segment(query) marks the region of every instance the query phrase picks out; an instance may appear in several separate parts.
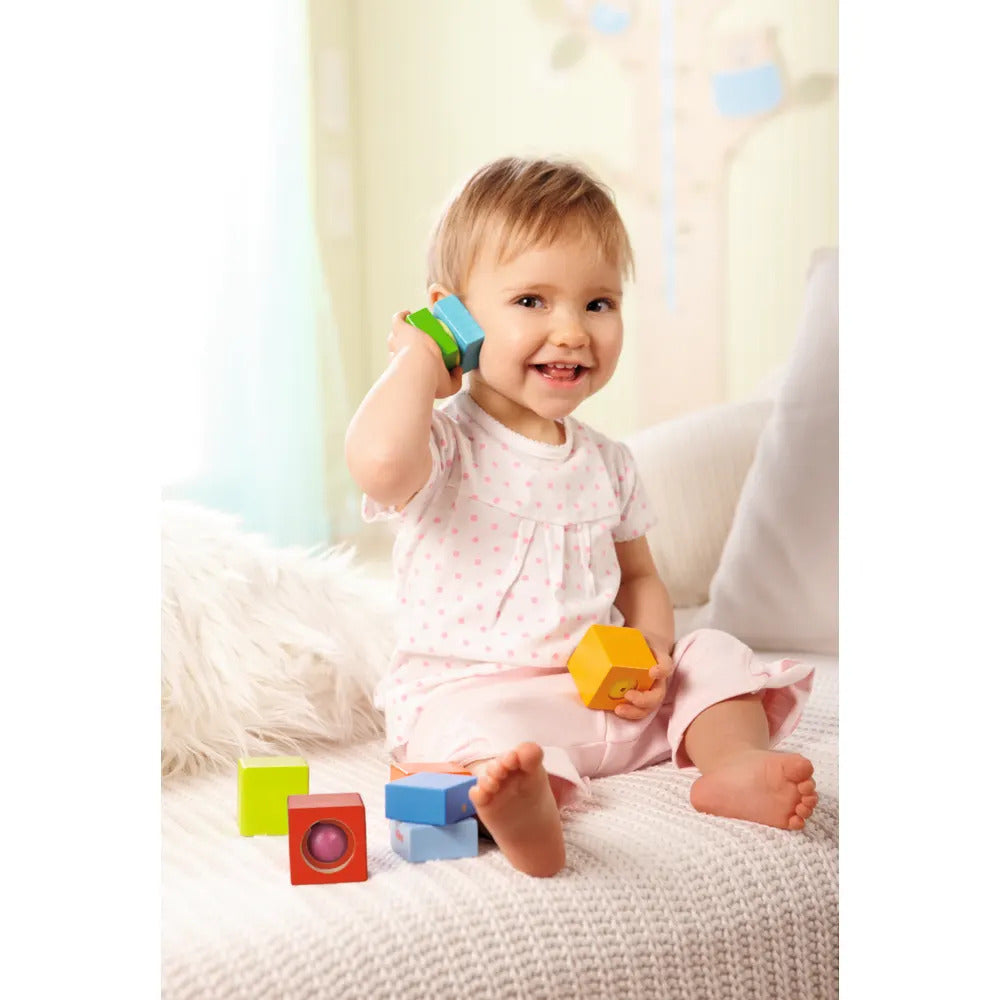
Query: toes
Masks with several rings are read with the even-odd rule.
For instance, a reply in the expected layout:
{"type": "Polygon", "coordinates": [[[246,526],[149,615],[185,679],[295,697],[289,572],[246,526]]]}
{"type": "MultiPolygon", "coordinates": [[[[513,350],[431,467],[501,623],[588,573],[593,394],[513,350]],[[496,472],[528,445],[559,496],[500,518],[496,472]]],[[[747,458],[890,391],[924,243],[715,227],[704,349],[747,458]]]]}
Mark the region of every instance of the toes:
{"type": "Polygon", "coordinates": [[[793,815],[788,822],[788,829],[793,830],[800,830],[804,828],[804,819],[797,815],[793,815]]]}
{"type": "Polygon", "coordinates": [[[477,787],[492,797],[499,791],[500,783],[496,778],[489,773],[486,773],[479,778],[477,787]]]}
{"type": "Polygon", "coordinates": [[[526,742],[518,745],[512,752],[516,757],[519,762],[520,767],[525,770],[531,770],[540,765],[544,754],[542,748],[536,743],[530,743],[526,742]]]}
{"type": "Polygon", "coordinates": [[[797,784],[805,782],[811,778],[814,769],[812,763],[807,759],[800,755],[794,754],[787,757],[783,762],[783,769],[787,778],[797,784]]]}
{"type": "Polygon", "coordinates": [[[469,799],[477,810],[489,804],[493,796],[477,785],[469,790],[469,799]]]}
{"type": "Polygon", "coordinates": [[[811,809],[814,809],[818,803],[819,799],[818,795],[814,794],[810,795],[802,796],[801,803],[811,809]]]}
{"type": "Polygon", "coordinates": [[[814,780],[810,779],[799,783],[797,787],[800,794],[805,796],[815,792],[816,786],[814,780]]]}
{"type": "Polygon", "coordinates": [[[502,758],[496,758],[488,763],[485,774],[499,783],[507,777],[510,770],[516,767],[516,763],[512,766],[507,761],[502,758]]]}
{"type": "Polygon", "coordinates": [[[801,803],[795,807],[795,813],[804,820],[810,817],[814,808],[801,803]]]}

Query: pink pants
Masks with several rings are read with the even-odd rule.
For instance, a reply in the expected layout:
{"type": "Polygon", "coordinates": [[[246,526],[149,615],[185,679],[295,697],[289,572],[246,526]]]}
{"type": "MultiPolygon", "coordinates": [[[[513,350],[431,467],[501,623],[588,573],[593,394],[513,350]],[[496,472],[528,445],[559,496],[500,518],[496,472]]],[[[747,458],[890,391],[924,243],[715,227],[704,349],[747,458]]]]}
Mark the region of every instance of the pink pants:
{"type": "Polygon", "coordinates": [[[499,755],[525,740],[542,745],[546,771],[586,791],[589,777],[626,773],[672,758],[678,767],[693,766],[682,745],[688,725],[705,709],[724,700],[744,694],[763,692],[762,702],[769,724],[772,747],[796,727],[812,684],[813,667],[791,659],[765,662],[732,635],[702,628],[677,641],[674,652],[675,669],[661,710],[638,721],[621,719],[612,712],[586,709],[569,674],[528,668],[441,685],[430,694],[418,716],[407,744],[396,752],[398,759],[416,761],[453,761],[463,765],[499,755]]]}

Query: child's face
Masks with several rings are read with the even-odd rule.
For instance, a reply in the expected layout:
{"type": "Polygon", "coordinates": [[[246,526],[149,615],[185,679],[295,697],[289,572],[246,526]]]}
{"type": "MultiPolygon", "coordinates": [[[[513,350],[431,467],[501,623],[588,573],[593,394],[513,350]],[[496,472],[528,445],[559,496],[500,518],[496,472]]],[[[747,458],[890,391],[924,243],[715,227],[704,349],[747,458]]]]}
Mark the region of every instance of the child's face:
{"type": "Polygon", "coordinates": [[[591,240],[564,238],[546,247],[532,247],[506,263],[497,263],[495,253],[481,253],[468,276],[463,301],[485,332],[477,370],[470,375],[470,392],[478,404],[501,422],[530,438],[551,439],[557,429],[551,423],[566,416],[609,381],[617,364],[622,344],[623,330],[621,314],[622,288],[620,268],[597,255],[591,240]]]}

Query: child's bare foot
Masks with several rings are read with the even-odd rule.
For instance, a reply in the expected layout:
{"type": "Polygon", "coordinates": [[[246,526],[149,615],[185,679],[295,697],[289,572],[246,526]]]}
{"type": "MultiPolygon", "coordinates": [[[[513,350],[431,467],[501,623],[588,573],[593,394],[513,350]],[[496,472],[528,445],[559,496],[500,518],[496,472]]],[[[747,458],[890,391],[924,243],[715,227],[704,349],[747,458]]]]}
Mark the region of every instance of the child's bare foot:
{"type": "Polygon", "coordinates": [[[546,877],[556,874],[565,865],[565,848],[559,811],[546,772],[542,766],[543,749],[536,743],[521,743],[512,750],[480,766],[473,766],[471,770],[478,775],[478,781],[469,794],[479,817],[511,864],[519,870],[533,876],[546,877]]]}
{"type": "Polygon", "coordinates": [[[691,804],[699,811],[721,816],[746,820],[789,830],[801,830],[818,802],[811,762],[799,755],[766,750],[750,749],[727,759],[716,768],[695,780],[690,793],[691,804]]]}

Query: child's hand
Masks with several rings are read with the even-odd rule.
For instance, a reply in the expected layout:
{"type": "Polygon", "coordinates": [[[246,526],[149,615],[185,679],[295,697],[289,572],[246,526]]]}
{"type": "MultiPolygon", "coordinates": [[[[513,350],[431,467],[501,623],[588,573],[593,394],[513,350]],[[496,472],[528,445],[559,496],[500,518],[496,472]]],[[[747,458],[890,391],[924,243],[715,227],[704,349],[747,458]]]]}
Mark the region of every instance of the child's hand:
{"type": "Polygon", "coordinates": [[[653,679],[653,686],[645,692],[634,689],[625,692],[624,697],[628,704],[618,705],[614,711],[617,716],[634,721],[642,719],[658,710],[664,701],[668,684],[674,669],[674,665],[671,654],[673,644],[656,635],[644,632],[647,643],[658,662],[648,671],[653,679]]]}
{"type": "Polygon", "coordinates": [[[437,376],[435,398],[441,399],[451,396],[461,389],[463,372],[460,364],[449,372],[445,365],[441,350],[435,341],[429,335],[405,321],[410,312],[405,310],[394,314],[392,322],[392,329],[387,339],[390,361],[407,347],[421,359],[426,356],[437,376]]]}

